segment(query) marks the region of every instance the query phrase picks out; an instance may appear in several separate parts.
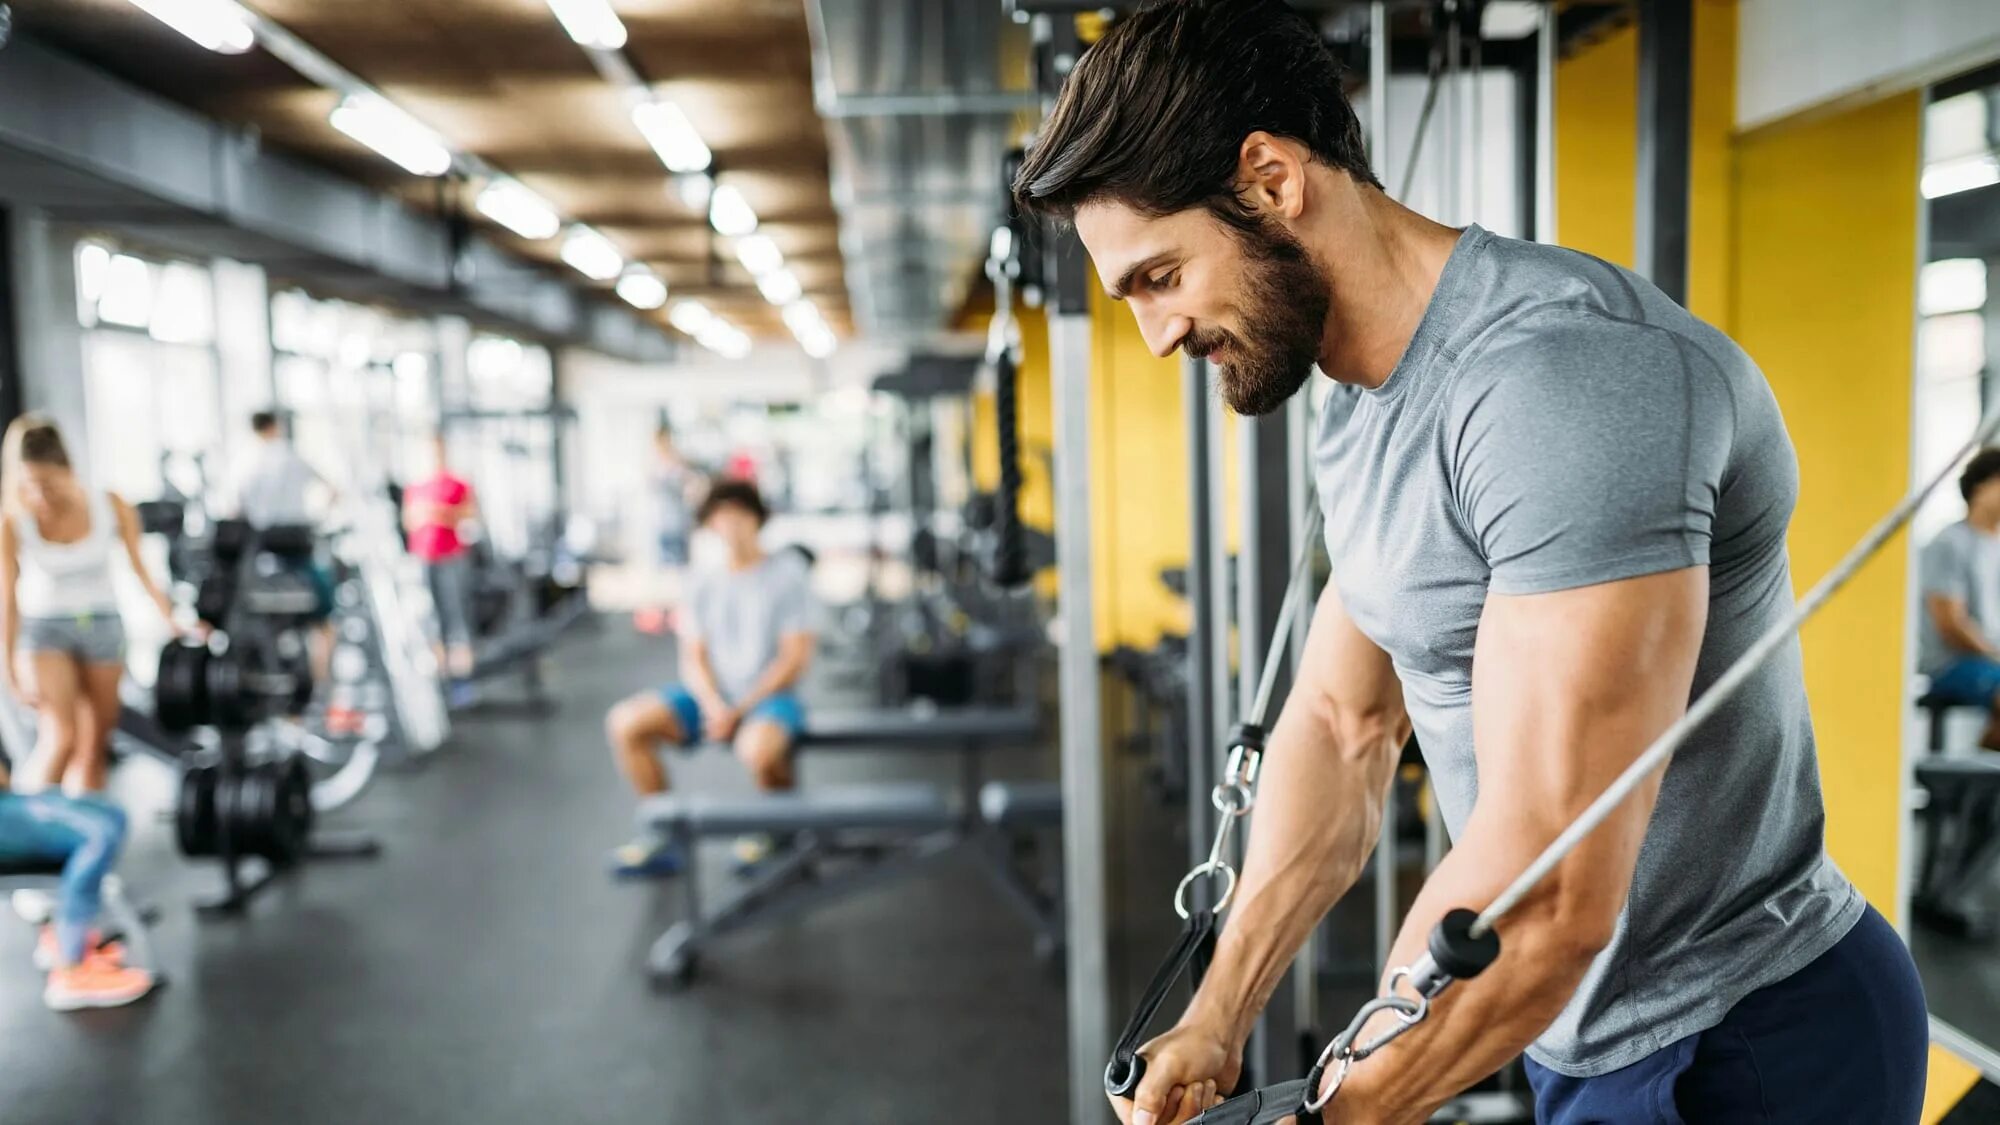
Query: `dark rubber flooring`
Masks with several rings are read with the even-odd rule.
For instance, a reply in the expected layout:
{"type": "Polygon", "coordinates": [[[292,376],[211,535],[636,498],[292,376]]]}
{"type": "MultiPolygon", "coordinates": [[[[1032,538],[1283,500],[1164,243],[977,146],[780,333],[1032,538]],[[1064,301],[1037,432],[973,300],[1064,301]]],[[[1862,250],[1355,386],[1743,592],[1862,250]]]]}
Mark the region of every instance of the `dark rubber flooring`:
{"type": "MultiPolygon", "coordinates": [[[[156,813],[172,795],[166,770],[147,760],[122,765],[116,785],[137,826],[122,870],[137,896],[164,910],[156,935],[171,982],[153,998],[127,1010],[60,1015],[42,1008],[27,926],[0,920],[0,1122],[56,1125],[315,1125],[321,1123],[811,1122],[815,1125],[1059,1121],[1065,1104],[1063,991],[1034,957],[1027,931],[969,866],[950,863],[772,928],[735,935],[704,962],[705,978],[684,995],[654,991],[642,971],[645,950],[679,908],[670,890],[613,885],[602,873],[602,853],[628,832],[630,802],[609,766],[598,724],[610,701],[665,674],[668,648],[610,620],[569,640],[552,663],[561,710],[549,719],[461,718],[450,744],[418,770],[385,775],[338,823],[379,832],[387,850],[375,861],[315,864],[258,899],[243,918],[200,921],[187,904],[214,886],[213,866],[181,861],[156,813]]],[[[951,762],[900,754],[807,759],[806,782],[849,775],[950,778],[951,762]]],[[[712,755],[673,763],[678,779],[692,786],[744,785],[731,761],[712,755]]],[[[1023,755],[994,762],[995,776],[1038,773],[1047,761],[1023,755]]]]}

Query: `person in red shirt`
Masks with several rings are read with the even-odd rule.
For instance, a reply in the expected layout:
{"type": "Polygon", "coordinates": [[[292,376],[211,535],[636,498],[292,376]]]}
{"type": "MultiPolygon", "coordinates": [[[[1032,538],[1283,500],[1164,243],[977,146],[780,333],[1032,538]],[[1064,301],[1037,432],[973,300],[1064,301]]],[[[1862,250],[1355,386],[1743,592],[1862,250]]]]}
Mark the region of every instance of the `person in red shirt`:
{"type": "Polygon", "coordinates": [[[423,562],[437,612],[441,635],[440,658],[454,678],[470,675],[474,661],[469,619],[470,563],[467,546],[460,533],[461,524],[478,516],[477,500],[472,484],[450,471],[446,439],[441,433],[434,441],[435,469],[430,476],[404,488],[402,517],[410,552],[423,562]]]}

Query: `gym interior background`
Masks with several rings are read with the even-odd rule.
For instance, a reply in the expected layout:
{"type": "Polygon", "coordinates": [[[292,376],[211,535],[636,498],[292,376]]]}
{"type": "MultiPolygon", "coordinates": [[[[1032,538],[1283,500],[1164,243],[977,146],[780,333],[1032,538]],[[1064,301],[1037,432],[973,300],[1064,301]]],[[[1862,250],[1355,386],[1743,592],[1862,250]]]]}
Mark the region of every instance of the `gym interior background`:
{"type": "MultiPolygon", "coordinates": [[[[1070,66],[1122,6],[1030,0],[8,0],[0,20],[0,408],[55,418],[89,481],[149,506],[145,553],[186,603],[229,586],[239,631],[296,647],[257,547],[230,580],[216,505],[252,445],[250,413],[273,408],[341,498],[309,549],[338,564],[340,648],[299,733],[152,706],[168,634],[129,588],[131,698],[112,789],[134,824],[120,878],[166,986],[133,1008],[60,1017],[38,1003],[28,926],[0,925],[1,1084],[12,1122],[706,1120],[1107,1121],[1099,1077],[1115,1031],[1176,928],[1174,883],[1206,851],[1225,733],[1261,671],[1306,502],[1310,401],[1257,421],[1224,413],[1199,362],[1153,357],[1124,308],[1006,211],[1008,164],[1070,66]],[[674,643],[631,624],[680,596],[686,572],[659,563],[655,431],[665,426],[690,466],[755,478],[775,509],[766,544],[807,546],[824,620],[798,799],[780,809],[718,751],[673,761],[687,804],[659,815],[692,843],[758,826],[800,834],[795,863],[742,877],[722,847],[698,847],[700,884],[629,887],[601,876],[631,806],[604,750],[603,715],[618,698],[673,678],[674,643]],[[478,662],[448,670],[426,644],[433,604],[399,537],[392,489],[428,473],[434,434],[479,496],[478,662]],[[282,822],[293,785],[311,785],[312,823],[282,822]]],[[[1770,378],[1798,450],[1803,483],[1790,546],[1801,583],[1820,576],[1879,514],[1969,438],[2000,370],[2000,6],[1981,0],[1306,1],[1343,60],[1383,178],[1431,217],[1577,248],[1638,269],[1744,345],[1770,378]]],[[[1963,508],[1948,488],[1804,635],[1833,856],[1916,950],[1934,1012],[1929,1121],[2000,1121],[2000,942],[1988,927],[2000,833],[1992,798],[1941,797],[1937,761],[1979,758],[1979,717],[1919,705],[1914,550],[1963,508]]],[[[1371,989],[1388,925],[1448,845],[1413,757],[1395,788],[1388,846],[1293,967],[1251,1050],[1261,1074],[1289,1074],[1371,989]]],[[[1502,1073],[1442,1120],[1531,1120],[1519,1076],[1502,1073]]]]}

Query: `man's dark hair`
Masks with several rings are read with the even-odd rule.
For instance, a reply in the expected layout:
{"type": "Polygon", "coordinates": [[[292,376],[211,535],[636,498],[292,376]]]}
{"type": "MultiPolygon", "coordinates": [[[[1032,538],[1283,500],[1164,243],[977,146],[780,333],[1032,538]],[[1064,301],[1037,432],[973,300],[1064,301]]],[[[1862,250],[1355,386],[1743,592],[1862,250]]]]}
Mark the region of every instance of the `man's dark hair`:
{"type": "Polygon", "coordinates": [[[732,479],[718,481],[711,486],[697,511],[697,524],[706,524],[715,513],[725,507],[736,507],[753,515],[761,526],[769,519],[769,510],[757,487],[750,482],[732,479]]]}
{"type": "Polygon", "coordinates": [[[1201,205],[1239,229],[1252,223],[1234,186],[1242,141],[1259,129],[1304,144],[1316,160],[1380,188],[1369,163],[1361,127],[1342,87],[1342,69],[1309,21],[1280,0],[1162,0],[1128,17],[1082,54],[1013,184],[1016,200],[1025,211],[1069,220],[1084,203],[1106,198],[1157,218],[1201,205]]]}
{"type": "Polygon", "coordinates": [[[273,411],[266,410],[253,413],[250,418],[250,427],[253,432],[261,435],[273,432],[279,427],[279,415],[273,411]]]}
{"type": "Polygon", "coordinates": [[[1972,457],[1961,474],[1959,485],[1962,496],[1969,503],[1980,487],[1990,480],[2000,478],[2000,447],[1990,446],[1982,449],[1972,457]]]}

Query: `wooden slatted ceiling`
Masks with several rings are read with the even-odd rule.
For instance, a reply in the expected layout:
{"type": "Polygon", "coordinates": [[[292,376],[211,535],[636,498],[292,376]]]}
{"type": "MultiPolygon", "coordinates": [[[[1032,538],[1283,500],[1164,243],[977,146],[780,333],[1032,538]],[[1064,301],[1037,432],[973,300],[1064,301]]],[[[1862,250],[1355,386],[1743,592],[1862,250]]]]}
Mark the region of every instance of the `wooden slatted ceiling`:
{"type": "MultiPolygon", "coordinates": [[[[603,79],[539,0],[246,0],[255,9],[395,100],[454,144],[517,176],[571,217],[594,225],[662,275],[676,295],[699,297],[753,334],[778,338],[786,331],[722,241],[674,195],[664,169],[630,122],[621,93],[603,79]]],[[[747,196],[812,298],[838,330],[850,324],[829,188],[825,136],[812,104],[810,50],[801,0],[612,0],[631,35],[625,51],[640,73],[681,106],[715,154],[717,170],[747,196]]],[[[260,50],[236,57],[207,53],[123,0],[12,0],[19,30],[204,114],[256,127],[267,142],[431,211],[440,203],[436,184],[410,177],[329,127],[325,118],[337,99],[260,50]]],[[[554,241],[526,244],[494,226],[488,232],[522,255],[562,270],[554,241]]]]}

